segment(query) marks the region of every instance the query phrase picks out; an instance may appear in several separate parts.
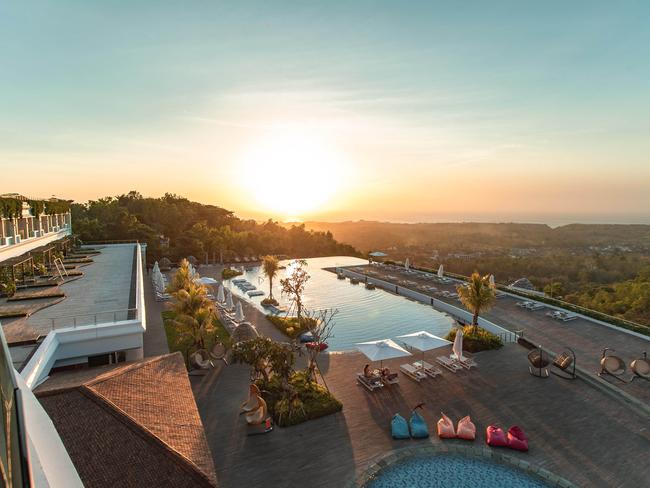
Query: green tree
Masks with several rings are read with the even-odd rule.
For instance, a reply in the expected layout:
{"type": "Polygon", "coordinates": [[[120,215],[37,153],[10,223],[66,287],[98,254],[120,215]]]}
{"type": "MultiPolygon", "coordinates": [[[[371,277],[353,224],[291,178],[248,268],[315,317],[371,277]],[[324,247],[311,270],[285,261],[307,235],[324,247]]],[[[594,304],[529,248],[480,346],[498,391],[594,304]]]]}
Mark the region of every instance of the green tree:
{"type": "Polygon", "coordinates": [[[264,273],[267,277],[269,281],[269,298],[273,301],[273,280],[277,273],[279,269],[279,262],[276,256],[267,255],[263,257],[262,264],[262,268],[264,273]]]}
{"type": "Polygon", "coordinates": [[[479,273],[475,271],[471,276],[468,283],[464,285],[457,285],[457,292],[462,303],[473,315],[472,324],[474,333],[478,333],[478,318],[480,313],[489,309],[492,305],[495,299],[495,290],[490,284],[488,275],[481,277],[479,273]]]}
{"type": "Polygon", "coordinates": [[[544,293],[551,297],[551,298],[563,296],[564,292],[564,286],[562,282],[555,281],[548,284],[543,289],[544,293]]]}
{"type": "Polygon", "coordinates": [[[305,286],[310,278],[310,276],[305,269],[307,262],[303,259],[295,260],[290,264],[291,271],[287,278],[280,280],[283,294],[289,296],[292,303],[296,308],[296,314],[299,324],[302,316],[303,303],[302,299],[305,286]]]}

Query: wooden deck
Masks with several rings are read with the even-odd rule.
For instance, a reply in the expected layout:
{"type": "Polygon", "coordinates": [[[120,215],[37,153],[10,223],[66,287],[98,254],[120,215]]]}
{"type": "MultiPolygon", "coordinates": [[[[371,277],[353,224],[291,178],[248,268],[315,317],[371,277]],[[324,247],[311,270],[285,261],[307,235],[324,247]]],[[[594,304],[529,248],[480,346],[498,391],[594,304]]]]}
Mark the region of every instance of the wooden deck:
{"type": "MultiPolygon", "coordinates": [[[[289,487],[299,486],[342,487],[360,474],[375,460],[397,448],[443,442],[435,436],[427,440],[396,441],[391,439],[389,422],[395,412],[408,416],[412,407],[421,402],[425,403],[424,416],[433,431],[441,410],[455,420],[469,414],[478,427],[477,445],[483,445],[486,425],[496,423],[506,428],[517,423],[530,435],[530,453],[507,452],[565,478],[580,486],[601,487],[644,487],[650,474],[647,458],[650,447],[650,424],[647,418],[641,418],[621,404],[581,381],[566,381],[553,376],[544,380],[530,376],[527,370],[526,349],[511,343],[500,350],[476,354],[479,369],[455,374],[445,371],[441,377],[417,384],[400,373],[400,384],[372,394],[356,384],[354,373],[361,370],[367,361],[362,355],[355,353],[325,355],[321,363],[327,384],[344,406],[341,413],[288,428],[277,428],[268,435],[248,437],[244,419],[238,415],[239,404],[247,397],[248,367],[233,365],[195,381],[193,389],[214,459],[220,487],[260,486],[289,487]]],[[[396,371],[402,360],[383,362],[396,371]]],[[[426,357],[431,362],[434,355],[431,351],[426,357]]]]}

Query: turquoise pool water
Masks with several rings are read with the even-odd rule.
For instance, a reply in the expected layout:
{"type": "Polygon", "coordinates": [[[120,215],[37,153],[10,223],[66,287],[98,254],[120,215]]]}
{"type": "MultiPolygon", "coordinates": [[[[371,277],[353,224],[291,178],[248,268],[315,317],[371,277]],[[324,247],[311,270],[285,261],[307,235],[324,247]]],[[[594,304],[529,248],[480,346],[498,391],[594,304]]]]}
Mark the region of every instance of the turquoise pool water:
{"type": "MultiPolygon", "coordinates": [[[[322,269],[330,267],[364,264],[368,261],[350,257],[309,258],[307,269],[311,277],[306,286],[304,297],[305,307],[312,310],[336,308],[340,311],[336,316],[333,336],[329,341],[330,351],[341,351],[354,349],[354,343],[389,338],[394,338],[398,335],[424,330],[443,337],[450,329],[454,321],[449,316],[435,310],[430,306],[411,301],[403,297],[393,295],[380,289],[368,290],[361,284],[353,285],[347,280],[338,280],[336,274],[322,269]]],[[[262,273],[261,268],[257,267],[247,271],[243,277],[265,292],[265,296],[249,298],[238,287],[226,282],[235,295],[243,296],[262,310],[260,302],[268,293],[268,282],[262,273]]],[[[281,270],[279,275],[274,281],[273,295],[284,306],[288,306],[287,298],[281,296],[279,281],[286,276],[287,270],[281,270]]],[[[286,265],[287,261],[280,263],[286,265]]]]}
{"type": "Polygon", "coordinates": [[[367,484],[366,488],[496,488],[547,488],[551,486],[538,479],[530,476],[524,472],[508,466],[481,459],[451,455],[442,454],[433,456],[418,456],[393,464],[379,472],[376,478],[367,484]]]}

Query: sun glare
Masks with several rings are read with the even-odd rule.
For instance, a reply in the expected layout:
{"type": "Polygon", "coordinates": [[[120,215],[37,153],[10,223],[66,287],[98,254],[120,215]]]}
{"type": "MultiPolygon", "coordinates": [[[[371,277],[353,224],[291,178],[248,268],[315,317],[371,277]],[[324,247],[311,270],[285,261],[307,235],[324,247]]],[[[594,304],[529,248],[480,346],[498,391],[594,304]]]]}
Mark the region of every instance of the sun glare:
{"type": "Polygon", "coordinates": [[[323,209],[340,188],[340,171],[343,165],[341,156],[337,152],[334,146],[325,142],[322,138],[305,131],[293,129],[272,130],[258,140],[253,141],[243,157],[242,165],[243,183],[256,203],[262,207],[260,210],[272,213],[277,218],[298,220],[306,214],[323,209]]]}

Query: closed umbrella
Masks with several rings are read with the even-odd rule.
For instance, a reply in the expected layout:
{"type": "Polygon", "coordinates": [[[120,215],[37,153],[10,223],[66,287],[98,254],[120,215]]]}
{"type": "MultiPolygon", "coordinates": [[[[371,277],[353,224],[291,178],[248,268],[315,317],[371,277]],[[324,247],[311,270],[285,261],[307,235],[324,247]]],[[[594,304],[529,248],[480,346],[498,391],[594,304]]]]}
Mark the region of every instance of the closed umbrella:
{"type": "Polygon", "coordinates": [[[229,290],[227,290],[226,297],[226,307],[228,310],[232,310],[234,308],[234,304],[232,296],[232,292],[229,290]]]}
{"type": "Polygon", "coordinates": [[[239,300],[237,303],[235,316],[234,320],[237,322],[243,322],[245,318],[241,302],[239,300]]]}
{"type": "Polygon", "coordinates": [[[442,263],[439,267],[438,271],[437,276],[441,278],[444,277],[444,269],[442,263]]]}
{"type": "Polygon", "coordinates": [[[456,334],[452,348],[453,353],[452,357],[458,360],[463,360],[462,348],[463,340],[463,331],[461,328],[457,328],[456,334]]]}
{"type": "Polygon", "coordinates": [[[412,355],[409,352],[390,339],[384,339],[382,340],[372,341],[355,344],[356,348],[366,356],[370,361],[380,361],[380,368],[383,368],[383,360],[388,359],[412,355]]]}
{"type": "Polygon", "coordinates": [[[409,258],[406,258],[404,265],[405,269],[408,271],[410,268],[410,263],[409,258]]]}
{"type": "Polygon", "coordinates": [[[223,303],[225,300],[224,289],[223,284],[220,284],[217,295],[217,301],[221,303],[223,303]]]}
{"type": "Polygon", "coordinates": [[[385,257],[388,255],[385,253],[380,251],[377,251],[369,253],[369,256],[376,257],[385,257]]]}
{"type": "Polygon", "coordinates": [[[495,286],[495,279],[493,274],[491,274],[489,278],[489,283],[492,288],[496,287],[495,286]]]}
{"type": "Polygon", "coordinates": [[[437,336],[425,331],[421,331],[396,337],[400,340],[400,341],[422,352],[422,360],[424,360],[424,352],[430,350],[449,345],[451,342],[443,338],[437,336]]]}

